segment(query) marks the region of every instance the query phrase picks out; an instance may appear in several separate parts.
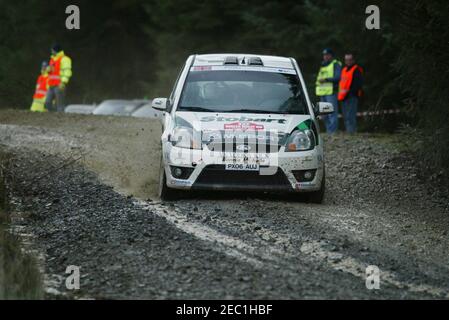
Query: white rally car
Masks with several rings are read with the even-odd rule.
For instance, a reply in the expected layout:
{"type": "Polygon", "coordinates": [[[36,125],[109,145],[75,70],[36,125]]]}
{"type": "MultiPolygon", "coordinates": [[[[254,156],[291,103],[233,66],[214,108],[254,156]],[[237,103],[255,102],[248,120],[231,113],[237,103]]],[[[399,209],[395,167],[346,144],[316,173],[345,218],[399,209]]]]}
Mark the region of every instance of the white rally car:
{"type": "Polygon", "coordinates": [[[316,116],[333,112],[332,103],[318,103],[316,108],[311,102],[297,62],[292,58],[243,54],[190,55],[180,73],[170,97],[154,99],[152,105],[155,109],[165,111],[163,122],[160,194],[162,200],[176,199],[180,190],[213,190],[254,191],[288,193],[304,193],[310,202],[321,203],[324,195],[325,177],[323,145],[316,116]]]}

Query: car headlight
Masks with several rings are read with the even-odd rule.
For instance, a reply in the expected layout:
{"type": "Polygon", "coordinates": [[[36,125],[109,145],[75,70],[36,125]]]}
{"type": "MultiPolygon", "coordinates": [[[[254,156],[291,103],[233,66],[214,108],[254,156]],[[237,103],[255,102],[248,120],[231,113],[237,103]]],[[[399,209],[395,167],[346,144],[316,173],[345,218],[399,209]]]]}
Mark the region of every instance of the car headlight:
{"type": "Polygon", "coordinates": [[[297,130],[293,132],[292,133],[289,137],[286,144],[286,152],[305,151],[312,150],[315,146],[315,136],[312,130],[297,130]]]}
{"type": "Polygon", "coordinates": [[[195,132],[192,128],[184,127],[175,127],[172,133],[169,138],[169,140],[172,144],[172,145],[180,148],[193,149],[201,149],[202,145],[201,144],[201,133],[195,132]]]}

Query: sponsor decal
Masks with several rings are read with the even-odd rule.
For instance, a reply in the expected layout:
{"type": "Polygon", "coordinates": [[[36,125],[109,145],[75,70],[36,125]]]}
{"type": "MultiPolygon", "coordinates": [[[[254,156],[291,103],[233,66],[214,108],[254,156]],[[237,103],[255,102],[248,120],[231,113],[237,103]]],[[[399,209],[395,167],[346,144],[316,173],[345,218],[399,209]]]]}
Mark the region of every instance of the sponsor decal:
{"type": "Polygon", "coordinates": [[[171,185],[185,186],[189,186],[191,183],[190,181],[186,180],[180,180],[173,178],[174,180],[171,181],[171,185]]]}
{"type": "Polygon", "coordinates": [[[199,120],[202,122],[215,122],[213,121],[220,122],[260,122],[271,123],[276,122],[280,124],[285,124],[287,120],[286,119],[264,118],[252,118],[243,116],[239,117],[233,117],[213,116],[205,116],[207,117],[203,117],[199,120]]]}
{"type": "Polygon", "coordinates": [[[223,130],[221,131],[206,131],[202,132],[202,142],[208,144],[224,144],[228,143],[233,144],[233,143],[242,144],[246,141],[247,144],[258,144],[274,145],[278,146],[280,144],[284,143],[287,136],[283,133],[260,131],[250,130],[246,131],[240,130],[223,130]]]}
{"type": "Polygon", "coordinates": [[[234,123],[224,124],[224,129],[227,130],[232,130],[251,131],[256,131],[263,130],[264,128],[264,126],[259,124],[248,122],[232,122],[234,123]]]}
{"type": "Polygon", "coordinates": [[[311,128],[312,126],[312,120],[310,119],[308,119],[304,121],[299,124],[298,124],[296,128],[300,130],[307,130],[311,128]]]}
{"type": "Polygon", "coordinates": [[[309,182],[304,182],[302,183],[296,183],[295,187],[296,187],[297,190],[299,190],[310,187],[315,187],[316,185],[315,183],[309,182]]]}
{"type": "Polygon", "coordinates": [[[239,151],[251,151],[252,147],[248,145],[239,145],[235,148],[239,151]]]}
{"type": "Polygon", "coordinates": [[[222,155],[222,160],[225,162],[237,163],[242,164],[242,163],[253,164],[258,164],[262,165],[266,164],[269,160],[269,158],[267,154],[244,153],[234,152],[223,152],[222,155]]]}
{"type": "Polygon", "coordinates": [[[212,66],[196,66],[192,68],[192,71],[207,71],[212,70],[212,66]]]}
{"type": "Polygon", "coordinates": [[[279,68],[271,67],[253,66],[239,65],[241,66],[229,65],[224,65],[220,66],[197,66],[191,67],[190,71],[244,71],[267,72],[272,73],[276,73],[291,74],[295,75],[296,73],[295,69],[279,68]]]}

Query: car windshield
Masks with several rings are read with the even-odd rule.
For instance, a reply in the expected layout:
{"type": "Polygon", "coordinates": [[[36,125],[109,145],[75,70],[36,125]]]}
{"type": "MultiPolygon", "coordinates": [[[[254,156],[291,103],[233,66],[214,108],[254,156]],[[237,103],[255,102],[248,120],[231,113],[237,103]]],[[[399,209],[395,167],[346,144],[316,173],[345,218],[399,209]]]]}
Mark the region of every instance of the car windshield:
{"type": "Polygon", "coordinates": [[[271,113],[288,114],[308,114],[308,110],[300,82],[296,74],[258,71],[217,71],[210,70],[206,71],[191,71],[188,75],[178,109],[180,111],[223,112],[271,113]]]}

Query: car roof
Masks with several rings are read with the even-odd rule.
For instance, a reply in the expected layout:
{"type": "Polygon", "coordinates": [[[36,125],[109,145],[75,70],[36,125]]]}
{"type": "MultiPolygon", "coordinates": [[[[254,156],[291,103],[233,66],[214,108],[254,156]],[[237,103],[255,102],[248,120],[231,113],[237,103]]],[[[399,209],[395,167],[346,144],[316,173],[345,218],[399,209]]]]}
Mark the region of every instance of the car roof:
{"type": "Polygon", "coordinates": [[[251,54],[201,54],[195,56],[193,66],[206,66],[223,65],[227,57],[237,57],[238,61],[240,61],[244,58],[250,58],[252,57],[261,59],[264,66],[266,67],[283,68],[294,69],[294,66],[292,62],[291,58],[276,56],[261,55],[251,54]]]}
{"type": "Polygon", "coordinates": [[[74,104],[75,105],[70,105],[65,108],[64,111],[67,113],[76,113],[91,114],[96,107],[97,106],[92,105],[88,105],[74,104]]]}
{"type": "Polygon", "coordinates": [[[81,109],[85,110],[92,109],[92,110],[96,108],[96,106],[94,105],[89,105],[77,104],[73,104],[65,107],[65,110],[81,110],[81,109]]]}
{"type": "Polygon", "coordinates": [[[117,100],[112,99],[110,100],[105,100],[100,103],[100,105],[109,104],[134,104],[134,102],[130,100],[123,100],[115,99],[117,100]]]}

